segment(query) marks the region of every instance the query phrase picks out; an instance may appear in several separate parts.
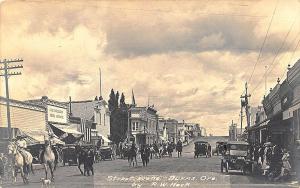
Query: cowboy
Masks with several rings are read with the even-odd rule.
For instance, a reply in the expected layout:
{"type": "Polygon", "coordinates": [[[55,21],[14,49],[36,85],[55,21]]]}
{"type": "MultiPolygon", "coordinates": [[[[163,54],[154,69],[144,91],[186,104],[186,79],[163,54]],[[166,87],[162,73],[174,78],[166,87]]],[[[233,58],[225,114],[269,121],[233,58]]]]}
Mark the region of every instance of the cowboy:
{"type": "Polygon", "coordinates": [[[28,157],[26,153],[27,145],[27,143],[25,139],[27,137],[23,136],[17,136],[16,139],[16,144],[18,148],[18,150],[23,157],[24,159],[24,161],[26,161],[25,159],[28,157]]]}

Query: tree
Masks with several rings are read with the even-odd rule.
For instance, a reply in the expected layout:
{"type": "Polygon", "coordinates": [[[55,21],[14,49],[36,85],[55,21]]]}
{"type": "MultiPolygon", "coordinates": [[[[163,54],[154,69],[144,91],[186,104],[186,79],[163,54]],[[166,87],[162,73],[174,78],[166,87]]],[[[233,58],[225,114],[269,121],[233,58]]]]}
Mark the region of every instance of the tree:
{"type": "Polygon", "coordinates": [[[116,101],[115,103],[116,97],[113,89],[111,89],[111,94],[110,92],[108,103],[109,111],[112,112],[116,109],[116,105],[115,107],[116,101]]]}
{"type": "Polygon", "coordinates": [[[115,105],[117,109],[119,106],[118,102],[119,104],[119,92],[117,90],[115,101],[115,105]]]}
{"type": "Polygon", "coordinates": [[[125,102],[125,98],[124,93],[121,94],[120,103],[120,108],[125,108],[126,106],[125,102]]]}
{"type": "Polygon", "coordinates": [[[128,111],[127,106],[125,102],[125,97],[123,93],[121,95],[120,101],[120,105],[118,105],[119,97],[119,93],[118,91],[115,95],[113,88],[110,94],[108,104],[109,102],[109,109],[111,113],[110,119],[111,131],[111,139],[114,143],[118,143],[125,140],[126,136],[128,123],[128,111]]]}

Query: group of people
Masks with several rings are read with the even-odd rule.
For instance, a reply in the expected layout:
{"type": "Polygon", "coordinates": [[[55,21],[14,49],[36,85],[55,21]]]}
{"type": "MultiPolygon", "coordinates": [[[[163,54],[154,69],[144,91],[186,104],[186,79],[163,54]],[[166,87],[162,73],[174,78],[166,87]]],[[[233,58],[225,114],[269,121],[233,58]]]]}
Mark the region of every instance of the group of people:
{"type": "Polygon", "coordinates": [[[120,143],[118,149],[118,155],[122,158],[128,158],[129,166],[137,166],[137,155],[140,154],[140,158],[142,159],[143,166],[147,166],[151,158],[161,158],[165,156],[173,157],[172,156],[172,154],[175,148],[178,153],[178,157],[181,157],[182,153],[182,143],[180,139],[175,145],[173,142],[166,142],[158,143],[154,142],[153,144],[143,144],[138,147],[134,142],[130,145],[129,145],[125,143],[120,143]]]}
{"type": "Polygon", "coordinates": [[[262,145],[257,144],[251,147],[250,148],[250,159],[251,159],[256,162],[256,164],[260,167],[262,174],[263,175],[267,176],[271,179],[276,181],[277,180],[281,179],[281,178],[289,176],[290,170],[291,172],[290,154],[288,150],[280,146],[269,142],[262,145]]]}

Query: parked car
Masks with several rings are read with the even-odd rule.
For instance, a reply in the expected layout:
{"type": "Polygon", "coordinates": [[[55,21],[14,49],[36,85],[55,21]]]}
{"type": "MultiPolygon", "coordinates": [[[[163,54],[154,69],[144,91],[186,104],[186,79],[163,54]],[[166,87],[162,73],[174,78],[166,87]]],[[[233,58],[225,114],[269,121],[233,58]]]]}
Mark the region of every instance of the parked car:
{"type": "Polygon", "coordinates": [[[108,146],[104,147],[105,146],[101,147],[100,148],[99,150],[100,160],[105,160],[107,159],[112,160],[113,158],[112,148],[108,146]]]}
{"type": "Polygon", "coordinates": [[[226,144],[226,143],[222,141],[218,141],[217,143],[216,141],[216,151],[217,155],[221,155],[220,154],[222,155],[224,151],[225,147],[224,149],[224,144],[226,144]]]}
{"type": "Polygon", "coordinates": [[[62,156],[63,161],[63,165],[64,167],[67,162],[69,166],[73,165],[77,165],[77,158],[75,149],[75,145],[65,145],[62,150],[62,153],[63,157],[62,156]]]}
{"type": "Polygon", "coordinates": [[[227,174],[229,170],[240,170],[244,173],[242,174],[247,174],[252,173],[252,169],[253,163],[248,157],[249,157],[249,145],[247,142],[239,141],[232,141],[225,143],[225,150],[224,154],[221,159],[221,172],[223,172],[225,168],[225,170],[227,174]]]}
{"type": "Polygon", "coordinates": [[[195,143],[194,141],[195,149],[194,154],[194,158],[201,156],[211,157],[211,147],[209,143],[205,141],[196,141],[195,143]]]}

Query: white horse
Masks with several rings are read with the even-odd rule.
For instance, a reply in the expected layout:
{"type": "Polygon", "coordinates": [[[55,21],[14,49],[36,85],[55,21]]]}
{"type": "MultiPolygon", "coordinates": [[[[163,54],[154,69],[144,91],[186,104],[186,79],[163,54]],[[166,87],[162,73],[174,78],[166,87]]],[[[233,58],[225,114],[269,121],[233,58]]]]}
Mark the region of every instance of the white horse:
{"type": "Polygon", "coordinates": [[[17,172],[20,171],[24,183],[26,184],[30,183],[28,181],[28,176],[30,171],[33,173],[32,163],[33,159],[32,155],[28,152],[24,150],[22,150],[21,152],[16,143],[12,142],[8,145],[8,154],[11,155],[12,155],[12,163],[14,168],[13,169],[13,174],[14,182],[18,181],[17,180],[17,172]]]}
{"type": "Polygon", "coordinates": [[[45,179],[48,179],[48,169],[50,169],[51,176],[51,180],[54,181],[54,177],[55,161],[55,157],[54,153],[51,148],[50,141],[46,140],[45,143],[45,147],[42,157],[41,155],[45,171],[45,177],[46,175],[45,179]]]}

